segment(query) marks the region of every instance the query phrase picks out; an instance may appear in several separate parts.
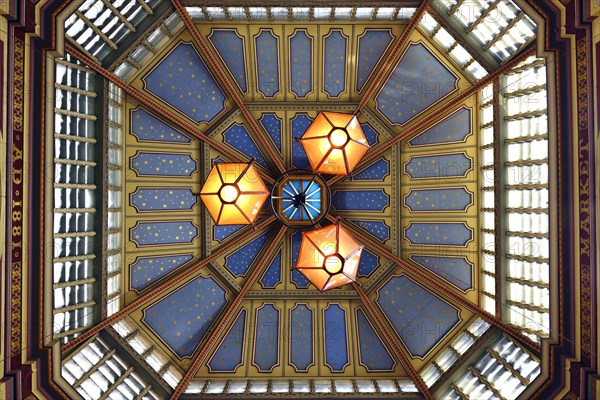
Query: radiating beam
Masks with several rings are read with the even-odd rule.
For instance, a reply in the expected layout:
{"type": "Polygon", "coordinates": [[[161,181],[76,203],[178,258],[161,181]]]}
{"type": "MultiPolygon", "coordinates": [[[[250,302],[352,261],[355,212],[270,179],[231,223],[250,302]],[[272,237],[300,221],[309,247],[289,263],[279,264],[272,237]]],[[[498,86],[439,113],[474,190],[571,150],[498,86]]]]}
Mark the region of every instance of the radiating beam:
{"type": "Polygon", "coordinates": [[[374,77],[372,82],[368,86],[367,90],[362,97],[354,113],[358,114],[366,105],[371,99],[379,88],[383,81],[383,80],[392,67],[393,64],[401,51],[407,43],[409,36],[413,33],[426,10],[430,0],[424,0],[423,2],[413,15],[409,23],[392,49],[390,54],[385,61],[377,71],[373,71],[374,77]]]}
{"type": "MultiPolygon", "coordinates": [[[[194,125],[170,111],[139,90],[136,89],[103,67],[98,63],[71,45],[65,45],[65,50],[85,64],[90,68],[103,76],[111,82],[122,89],[126,93],[133,97],[148,109],[167,118],[181,130],[188,132],[206,143],[211,147],[236,162],[248,162],[233,152],[225,145],[212,138],[207,136],[194,125]]],[[[259,170],[262,179],[269,183],[274,183],[273,179],[259,170]]]]}
{"type": "Polygon", "coordinates": [[[245,119],[250,126],[251,133],[258,137],[265,148],[270,158],[275,164],[281,174],[287,171],[281,160],[279,153],[276,149],[275,146],[263,131],[247,108],[242,98],[237,92],[236,85],[232,80],[231,74],[227,73],[221,66],[217,60],[213,55],[206,41],[202,36],[193,22],[187,11],[179,0],[173,0],[172,2],[182,19],[185,25],[202,51],[203,55],[207,58],[211,66],[215,71],[221,82],[226,88],[228,93],[232,98],[242,113],[245,119]]]}
{"type": "MultiPolygon", "coordinates": [[[[212,253],[188,268],[187,268],[153,290],[141,296],[111,316],[99,322],[79,336],[62,346],[62,353],[66,352],[74,348],[101,330],[133,312],[150,301],[160,296],[170,289],[179,284],[188,280],[192,279],[199,270],[213,261],[239,246],[239,242],[234,240],[219,247],[212,253]]],[[[255,226],[255,230],[259,230],[271,224],[276,218],[273,215],[255,226]]]]}
{"type": "Polygon", "coordinates": [[[353,287],[359,295],[363,304],[368,311],[369,316],[374,319],[378,328],[380,329],[388,344],[393,348],[394,354],[398,356],[402,366],[408,373],[410,377],[419,391],[423,395],[425,399],[434,399],[428,388],[420,376],[416,371],[406,354],[404,349],[398,344],[397,339],[390,331],[372,302],[365,293],[360,285],[353,283],[353,287]]]}
{"type": "Polygon", "coordinates": [[[433,279],[420,269],[408,263],[356,229],[340,220],[328,215],[328,219],[333,222],[337,221],[357,239],[358,241],[374,250],[376,254],[380,255],[391,260],[416,277],[434,291],[441,294],[475,314],[487,322],[494,325],[517,339],[524,344],[539,352],[540,350],[540,345],[534,342],[528,337],[522,334],[520,330],[502,321],[495,316],[487,312],[464,297],[454,292],[444,285],[433,279]]]}
{"type": "MultiPolygon", "coordinates": [[[[448,103],[439,105],[434,111],[428,112],[427,117],[419,119],[416,123],[398,134],[393,138],[379,146],[368,152],[355,169],[353,175],[357,174],[385,152],[406,138],[416,133],[420,132],[434,121],[440,120],[455,112],[457,107],[461,106],[463,102],[496,79],[510,70],[529,57],[535,54],[536,50],[533,46],[519,55],[506,64],[502,66],[482,79],[465,91],[454,98],[448,103]]],[[[347,179],[349,176],[338,175],[327,181],[329,186],[343,179],[347,179]]]]}
{"type": "Polygon", "coordinates": [[[244,285],[206,343],[178,385],[171,397],[172,400],[177,400],[183,393],[207,357],[221,335],[237,313],[240,307],[245,295],[254,284],[265,269],[279,247],[278,246],[287,230],[286,226],[281,226],[276,236],[271,242],[265,253],[260,260],[259,264],[254,268],[244,285]]]}

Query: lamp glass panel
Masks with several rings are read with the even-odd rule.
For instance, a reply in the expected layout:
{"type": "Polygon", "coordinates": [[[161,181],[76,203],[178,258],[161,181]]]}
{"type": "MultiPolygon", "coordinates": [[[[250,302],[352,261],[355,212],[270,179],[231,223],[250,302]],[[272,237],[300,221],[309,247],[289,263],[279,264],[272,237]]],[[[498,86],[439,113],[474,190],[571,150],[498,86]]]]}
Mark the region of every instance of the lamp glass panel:
{"type": "Polygon", "coordinates": [[[267,197],[267,194],[241,194],[237,201],[236,200],[236,205],[243,211],[246,216],[251,221],[255,220],[267,197]]]}
{"type": "Polygon", "coordinates": [[[221,200],[217,194],[206,195],[202,194],[201,197],[205,205],[213,220],[216,221],[219,216],[222,204],[221,200]]]}
{"type": "Polygon", "coordinates": [[[222,162],[224,163],[217,163],[216,166],[220,172],[223,183],[234,183],[241,174],[246,168],[249,164],[241,163],[228,163],[222,162]]]}
{"type": "Polygon", "coordinates": [[[301,142],[308,157],[312,167],[315,168],[319,165],[327,153],[331,148],[331,146],[328,137],[323,137],[325,138],[320,138],[304,140],[304,138],[301,142]]]}
{"type": "Polygon", "coordinates": [[[340,273],[340,274],[333,275],[327,284],[322,290],[326,290],[341,286],[350,283],[354,282],[353,281],[344,275],[340,273]]]}
{"type": "Polygon", "coordinates": [[[260,177],[256,169],[252,164],[248,169],[244,175],[240,178],[237,184],[239,188],[242,193],[253,192],[263,192],[268,195],[268,191],[264,183],[260,177]]]}
{"type": "Polygon", "coordinates": [[[330,275],[322,269],[299,269],[300,272],[320,290],[323,290],[325,285],[330,277],[330,275]]]}
{"type": "Polygon", "coordinates": [[[334,126],[340,128],[345,128],[354,117],[354,115],[350,114],[339,113],[331,112],[325,112],[326,117],[330,120],[333,125],[334,126]]]}
{"type": "Polygon", "coordinates": [[[247,218],[240,211],[234,204],[224,204],[219,220],[217,221],[217,225],[233,225],[248,224],[249,222],[247,218]]]}
{"type": "Polygon", "coordinates": [[[333,149],[325,161],[322,163],[317,172],[321,173],[334,174],[339,174],[346,175],[348,172],[345,165],[344,150],[340,149],[333,149]]]}
{"type": "Polygon", "coordinates": [[[313,267],[322,268],[324,262],[324,258],[320,251],[315,247],[311,241],[303,239],[301,243],[301,247],[299,251],[299,254],[296,266],[298,268],[308,267],[311,268],[313,267]]]}
{"type": "Polygon", "coordinates": [[[302,136],[302,139],[307,139],[317,137],[327,136],[333,127],[325,117],[323,113],[319,113],[302,136]]]}
{"type": "Polygon", "coordinates": [[[353,252],[362,246],[351,236],[347,232],[344,228],[340,227],[339,232],[338,253],[345,259],[353,252]]]}
{"type": "Polygon", "coordinates": [[[348,161],[348,166],[351,172],[360,161],[367,151],[368,151],[369,147],[358,143],[353,141],[349,141],[344,150],[348,161]]]}
{"type": "Polygon", "coordinates": [[[218,172],[216,168],[213,168],[210,173],[205,183],[202,188],[201,192],[202,194],[211,193],[218,193],[222,185],[222,183],[218,172]]]}

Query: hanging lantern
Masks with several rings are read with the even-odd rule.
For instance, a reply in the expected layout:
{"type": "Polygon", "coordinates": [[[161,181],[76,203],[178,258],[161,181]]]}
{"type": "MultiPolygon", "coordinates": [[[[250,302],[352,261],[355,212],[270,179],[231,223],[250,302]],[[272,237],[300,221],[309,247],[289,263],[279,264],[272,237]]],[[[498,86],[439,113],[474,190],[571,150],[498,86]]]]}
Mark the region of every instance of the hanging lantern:
{"type": "Polygon", "coordinates": [[[321,291],[323,291],[344,285],[355,281],[357,274],[363,247],[338,224],[334,224],[319,229],[303,232],[296,268],[321,291]]]}
{"type": "Polygon", "coordinates": [[[353,170],[370,147],[356,115],[330,112],[320,112],[299,140],[302,144],[314,172],[319,173],[342,175],[347,175],[353,170]]]}
{"type": "Polygon", "coordinates": [[[216,225],[229,225],[252,224],[257,216],[268,196],[269,192],[252,163],[227,163],[221,162],[214,165],[200,193],[202,200],[216,225]]]}

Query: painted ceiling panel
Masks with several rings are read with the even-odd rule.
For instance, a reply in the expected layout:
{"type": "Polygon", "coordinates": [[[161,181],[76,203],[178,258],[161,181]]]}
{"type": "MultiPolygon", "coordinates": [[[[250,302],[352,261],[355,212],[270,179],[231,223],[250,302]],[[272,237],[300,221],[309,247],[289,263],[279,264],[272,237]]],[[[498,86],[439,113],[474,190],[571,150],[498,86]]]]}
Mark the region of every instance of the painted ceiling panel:
{"type": "Polygon", "coordinates": [[[131,124],[131,133],[138,138],[139,141],[161,142],[182,143],[187,143],[191,142],[191,139],[175,130],[157,118],[152,115],[142,108],[137,109],[132,111],[131,124]]]}
{"type": "Polygon", "coordinates": [[[230,372],[234,373],[243,362],[243,354],[244,344],[247,340],[246,336],[246,319],[247,311],[243,308],[234,323],[230,328],[225,338],[216,351],[208,363],[209,370],[212,372],[230,372]]]}
{"type": "Polygon", "coordinates": [[[234,124],[223,133],[225,143],[230,145],[251,159],[254,158],[257,163],[267,169],[270,169],[269,165],[261,151],[259,149],[254,139],[250,135],[244,125],[240,124],[234,124]]]}
{"type": "Polygon", "coordinates": [[[389,240],[390,236],[390,228],[383,221],[361,220],[349,220],[360,227],[369,233],[373,236],[381,241],[389,240]]]}
{"type": "Polygon", "coordinates": [[[146,222],[138,223],[135,227],[131,229],[131,240],[141,246],[147,246],[161,244],[175,244],[192,242],[198,235],[198,227],[191,221],[183,221],[171,222],[164,221],[160,222],[146,222]]]}
{"type": "Polygon", "coordinates": [[[254,347],[254,359],[253,364],[256,365],[260,372],[270,372],[275,366],[279,364],[279,348],[280,310],[272,304],[265,304],[256,311],[255,334],[253,343],[254,347]]]}
{"type": "Polygon", "coordinates": [[[138,291],[142,291],[156,281],[189,261],[193,258],[193,254],[187,254],[183,255],[177,255],[157,257],[139,257],[130,267],[130,287],[138,291]]]}
{"type": "Polygon", "coordinates": [[[197,166],[195,161],[190,153],[153,153],[139,151],[131,160],[132,169],[140,176],[163,176],[182,177],[191,176],[196,170],[197,166]]]}
{"type": "Polygon", "coordinates": [[[366,249],[363,249],[359,266],[358,273],[359,276],[367,277],[380,265],[379,261],[379,257],[376,256],[372,253],[366,249]]]}
{"type": "Polygon", "coordinates": [[[465,246],[473,239],[473,230],[464,223],[411,223],[405,230],[405,238],[413,244],[456,246],[465,246]]]}
{"type": "Polygon", "coordinates": [[[218,53],[239,86],[242,92],[247,92],[247,77],[245,63],[246,57],[243,37],[238,34],[236,29],[214,29],[208,38],[216,48],[218,53]]]}
{"type": "Polygon", "coordinates": [[[314,364],[313,331],[314,331],[313,322],[313,310],[305,304],[298,304],[290,310],[290,360],[289,362],[297,372],[307,371],[310,366],[314,364]]]}
{"type": "Polygon", "coordinates": [[[390,30],[386,29],[367,29],[363,35],[359,37],[358,44],[358,59],[357,63],[358,67],[357,73],[356,92],[361,91],[368,78],[388,46],[394,38],[390,30]]]}
{"type": "MultiPolygon", "coordinates": [[[[293,140],[292,145],[292,163],[293,167],[300,169],[304,169],[308,168],[310,164],[305,152],[301,143],[293,140]]],[[[300,138],[309,126],[312,121],[306,114],[300,113],[291,118],[292,136],[292,140],[296,138],[300,138]]]]}
{"type": "Polygon", "coordinates": [[[372,189],[366,190],[341,190],[333,191],[332,196],[332,207],[339,211],[358,210],[371,211],[382,211],[389,206],[390,202],[389,196],[381,189],[378,190],[372,189]]]}
{"type": "Polygon", "coordinates": [[[382,181],[386,176],[390,174],[390,166],[389,161],[383,158],[363,170],[357,174],[353,178],[354,180],[363,181],[382,181]]]}
{"type": "Polygon", "coordinates": [[[391,356],[365,315],[361,308],[356,310],[357,328],[359,346],[360,362],[368,370],[373,372],[378,371],[393,371],[396,363],[391,356]]]}
{"type": "Polygon", "coordinates": [[[437,255],[411,255],[411,259],[415,262],[435,273],[444,279],[448,281],[463,291],[473,288],[473,264],[468,261],[466,257],[445,257],[437,255]]]}
{"type": "Polygon", "coordinates": [[[473,204],[473,194],[464,188],[449,188],[445,189],[411,190],[405,198],[405,204],[412,212],[427,211],[465,211],[469,206],[473,204]]]}
{"type": "Polygon", "coordinates": [[[265,273],[258,283],[264,288],[275,288],[282,281],[281,272],[282,265],[281,262],[281,251],[279,251],[270,264],[265,273]]]}
{"type": "Polygon", "coordinates": [[[464,177],[472,167],[472,159],[468,157],[465,153],[453,153],[451,154],[435,155],[429,156],[411,157],[409,161],[405,166],[405,170],[411,179],[430,179],[440,177],[464,177]]]}
{"type": "Polygon", "coordinates": [[[362,123],[361,126],[370,146],[371,145],[372,146],[378,142],[379,133],[372,126],[367,123],[362,123]]]}
{"type": "Polygon", "coordinates": [[[324,328],[325,365],[329,367],[332,372],[343,372],[346,367],[349,363],[346,321],[346,310],[337,304],[329,304],[327,308],[323,310],[324,328]]]}
{"type": "Polygon", "coordinates": [[[212,277],[200,277],[178,289],[144,311],[143,321],[180,357],[190,357],[216,317],[226,303],[225,291],[212,277]]]}
{"type": "Polygon", "coordinates": [[[430,106],[457,89],[458,78],[441,62],[432,53],[423,43],[412,43],[376,98],[377,108],[392,124],[404,124],[430,106]]]}
{"type": "Polygon", "coordinates": [[[242,246],[238,250],[225,257],[225,267],[231,271],[233,275],[237,277],[245,275],[259,253],[267,242],[272,231],[273,230],[268,230],[248,243],[242,246]]]}
{"type": "Polygon", "coordinates": [[[465,141],[468,135],[472,133],[471,120],[471,108],[463,107],[453,114],[412,139],[408,142],[412,147],[444,143],[461,142],[465,141]]]}
{"type": "Polygon", "coordinates": [[[219,226],[213,225],[213,239],[219,242],[227,238],[235,233],[244,227],[246,225],[225,225],[219,226]]]}
{"type": "Polygon", "coordinates": [[[278,150],[282,153],[282,120],[276,114],[270,113],[266,113],[261,116],[259,120],[275,144],[278,150]]]}
{"type": "MultiPolygon", "coordinates": [[[[300,248],[302,236],[300,232],[296,232],[291,235],[291,267],[296,266],[298,255],[300,248]]],[[[297,288],[308,288],[311,284],[309,280],[301,273],[295,269],[291,271],[291,280],[293,285],[297,288]]]]}
{"type": "Polygon", "coordinates": [[[149,188],[139,188],[132,195],[132,199],[131,204],[140,211],[165,210],[190,210],[198,201],[198,197],[194,195],[191,189],[187,188],[176,189],[174,188],[167,189],[149,188]]]}
{"type": "Polygon", "coordinates": [[[308,93],[312,91],[313,84],[312,63],[312,48],[313,38],[307,34],[306,30],[302,29],[297,29],[289,40],[290,50],[290,91],[300,98],[305,97],[308,93]]]}
{"type": "Polygon", "coordinates": [[[391,277],[382,287],[377,290],[377,302],[402,341],[413,356],[423,358],[459,321],[459,310],[447,303],[405,275],[391,277]]]}
{"type": "Polygon", "coordinates": [[[272,97],[280,91],[279,64],[279,40],[270,29],[264,29],[255,37],[255,41],[258,91],[265,97],[272,97]]]}
{"type": "Polygon", "coordinates": [[[323,91],[332,97],[337,97],[346,90],[346,66],[348,39],[340,29],[331,29],[324,39],[324,49],[323,53],[324,59],[324,68],[323,91]]]}
{"type": "Polygon", "coordinates": [[[209,122],[224,110],[225,96],[209,72],[193,46],[186,43],[179,43],[145,78],[146,88],[158,97],[198,123],[203,122],[209,122]]]}

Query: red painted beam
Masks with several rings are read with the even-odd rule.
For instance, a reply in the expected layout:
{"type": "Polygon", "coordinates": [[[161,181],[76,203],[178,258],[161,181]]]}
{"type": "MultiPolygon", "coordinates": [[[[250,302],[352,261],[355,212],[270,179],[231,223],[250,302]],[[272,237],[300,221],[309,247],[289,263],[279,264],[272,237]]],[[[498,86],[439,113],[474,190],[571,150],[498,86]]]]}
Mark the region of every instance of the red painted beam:
{"type": "Polygon", "coordinates": [[[184,392],[217,341],[229,323],[237,313],[246,294],[254,284],[276,252],[287,229],[285,226],[282,226],[276,236],[271,242],[265,253],[246,281],[240,292],[238,293],[233,302],[211,336],[198,355],[175,390],[171,398],[173,400],[177,400],[184,392]]]}
{"type": "Polygon", "coordinates": [[[403,367],[406,370],[418,389],[423,395],[427,399],[433,400],[433,396],[419,374],[416,371],[410,362],[402,347],[398,344],[396,336],[392,335],[372,302],[365,293],[360,285],[353,283],[353,286],[359,295],[364,306],[367,308],[369,316],[375,320],[376,324],[383,334],[387,343],[394,349],[394,354],[398,356],[403,367]]]}
{"type": "MultiPolygon", "coordinates": [[[[65,45],[66,51],[84,63],[89,67],[106,78],[111,82],[139,101],[149,109],[160,114],[168,119],[184,131],[190,132],[193,135],[232,160],[238,162],[244,163],[249,161],[241,158],[222,143],[219,142],[207,136],[194,125],[164,107],[142,92],[134,88],[124,81],[75,48],[70,45],[65,45]]],[[[275,182],[271,177],[259,171],[262,179],[271,184],[275,182]]]]}
{"type": "Polygon", "coordinates": [[[408,42],[408,38],[416,28],[428,6],[429,0],[424,0],[423,2],[415,12],[412,17],[408,25],[392,49],[389,56],[375,74],[375,77],[363,95],[355,110],[355,114],[358,114],[372,98],[382,83],[385,77],[392,67],[399,54],[408,42]]]}
{"type": "Polygon", "coordinates": [[[540,345],[521,333],[519,329],[504,322],[495,316],[487,312],[464,297],[452,291],[445,286],[429,276],[420,269],[408,263],[395,255],[388,250],[354,228],[328,215],[328,219],[333,222],[337,221],[355,237],[358,241],[374,250],[378,254],[391,260],[410,273],[436,292],[441,294],[470,311],[477,315],[489,323],[495,326],[516,338],[526,345],[540,353],[540,345]]]}
{"type": "Polygon", "coordinates": [[[213,55],[208,45],[194,24],[185,8],[179,0],[173,0],[172,2],[190,33],[191,33],[197,44],[201,49],[204,57],[208,59],[211,66],[215,71],[222,83],[226,87],[228,94],[234,101],[242,113],[249,125],[253,134],[260,139],[261,143],[265,146],[270,158],[276,165],[280,173],[284,173],[286,169],[281,160],[279,154],[271,140],[267,137],[245,105],[243,100],[239,94],[234,83],[232,81],[230,76],[220,65],[217,60],[213,55]]]}
{"type": "MultiPolygon", "coordinates": [[[[354,175],[358,173],[368,165],[368,163],[379,157],[386,151],[406,138],[421,131],[433,121],[439,118],[442,119],[454,112],[456,107],[460,106],[464,101],[491,83],[492,83],[503,74],[509,71],[530,56],[535,54],[536,49],[533,47],[522,53],[495,71],[483,78],[464,92],[460,94],[447,104],[443,104],[433,111],[427,113],[427,116],[419,119],[416,123],[381,145],[368,152],[359,164],[353,173],[354,175]]],[[[328,185],[332,185],[348,176],[339,175],[328,180],[328,185]]]]}
{"type": "MultiPolygon", "coordinates": [[[[153,290],[139,297],[135,300],[116,313],[93,326],[79,336],[62,346],[62,352],[69,351],[82,343],[101,330],[133,312],[140,307],[157,298],[178,284],[186,281],[192,279],[199,270],[219,257],[224,255],[239,246],[239,241],[233,240],[216,249],[213,253],[177,274],[170,279],[153,290]]],[[[256,225],[255,229],[259,230],[271,224],[276,218],[272,216],[256,225]]]]}

